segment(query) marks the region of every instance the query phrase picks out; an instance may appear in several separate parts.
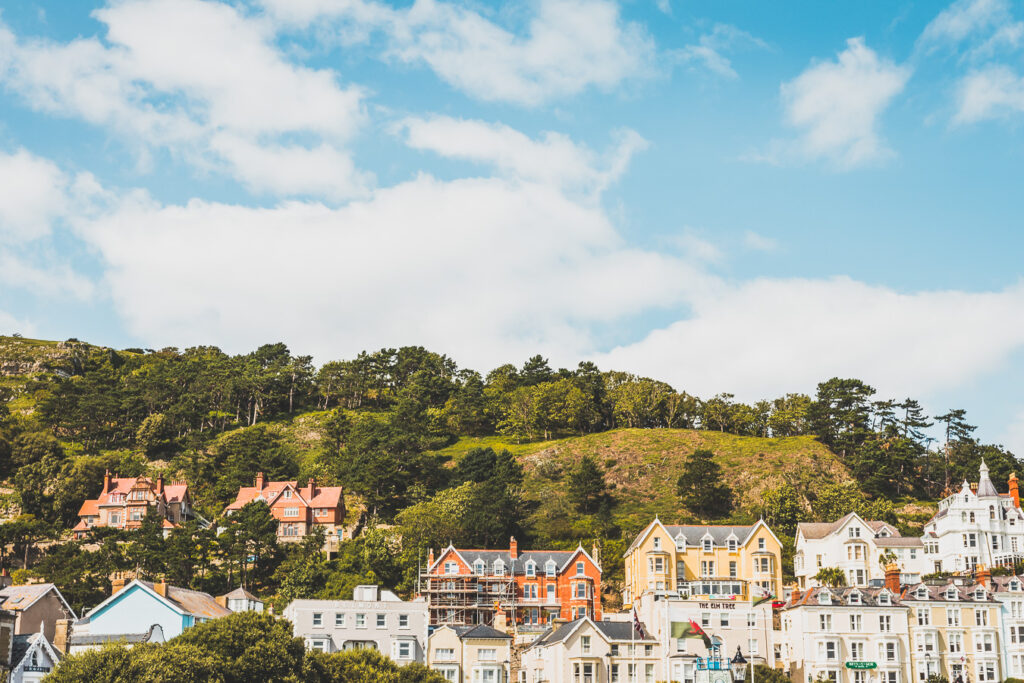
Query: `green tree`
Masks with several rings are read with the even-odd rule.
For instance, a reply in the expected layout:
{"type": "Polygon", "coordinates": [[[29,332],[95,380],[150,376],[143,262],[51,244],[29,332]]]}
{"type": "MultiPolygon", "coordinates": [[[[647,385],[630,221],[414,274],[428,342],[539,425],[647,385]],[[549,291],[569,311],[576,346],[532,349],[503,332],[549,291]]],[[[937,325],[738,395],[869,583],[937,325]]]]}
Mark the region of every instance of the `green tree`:
{"type": "Polygon", "coordinates": [[[870,399],[875,393],[875,389],[857,379],[833,378],[818,385],[816,400],[811,405],[808,412],[808,417],[811,429],[823,442],[844,458],[853,454],[856,448],[872,433],[870,429],[871,407],[870,399]]]}
{"type": "Polygon", "coordinates": [[[163,534],[163,526],[164,518],[160,515],[155,506],[149,506],[139,529],[132,534],[127,550],[127,557],[130,562],[147,576],[154,577],[165,572],[167,557],[163,534]]]}
{"type": "Polygon", "coordinates": [[[143,420],[136,433],[136,445],[151,459],[167,453],[174,449],[175,441],[175,429],[171,420],[165,415],[161,413],[156,413],[147,417],[143,420]]]}
{"type": "Polygon", "coordinates": [[[796,527],[803,513],[800,497],[794,487],[789,484],[782,484],[764,492],[762,496],[762,513],[766,522],[775,532],[790,536],[795,535],[796,527]]]}
{"type": "Polygon", "coordinates": [[[590,454],[584,454],[577,466],[570,470],[568,474],[567,489],[568,494],[577,511],[586,514],[593,514],[609,508],[611,504],[611,498],[605,478],[605,474],[595,459],[590,454]]]}
{"type": "Polygon", "coordinates": [[[813,578],[821,584],[832,587],[839,587],[846,585],[846,576],[842,569],[835,567],[822,567],[813,578]]]}
{"type": "Polygon", "coordinates": [[[229,560],[238,568],[240,583],[244,586],[268,576],[278,553],[277,538],[277,520],[273,517],[267,504],[261,501],[251,501],[223,520],[225,528],[219,540],[221,546],[225,551],[229,560]]]}
{"type": "Polygon", "coordinates": [[[686,461],[683,474],[677,480],[677,492],[684,506],[703,517],[720,517],[726,515],[732,510],[733,491],[722,481],[721,467],[714,460],[714,453],[706,449],[697,449],[686,461]]]}

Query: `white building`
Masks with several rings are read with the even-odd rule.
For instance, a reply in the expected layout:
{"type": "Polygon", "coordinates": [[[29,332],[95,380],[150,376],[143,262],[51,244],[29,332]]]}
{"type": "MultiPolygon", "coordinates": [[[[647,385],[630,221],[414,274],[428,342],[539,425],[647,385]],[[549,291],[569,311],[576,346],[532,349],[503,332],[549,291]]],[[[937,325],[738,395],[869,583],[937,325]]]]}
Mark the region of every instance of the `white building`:
{"type": "Polygon", "coordinates": [[[307,648],[328,652],[367,648],[378,650],[401,664],[416,662],[424,663],[427,631],[427,602],[421,597],[411,601],[403,601],[392,592],[375,585],[365,585],[354,588],[353,600],[295,600],[285,608],[282,616],[292,622],[294,635],[303,638],[307,648]]]}
{"type": "Polygon", "coordinates": [[[1002,666],[1005,677],[1024,678],[1024,577],[1018,576],[991,577],[991,586],[993,597],[1001,603],[1000,617],[1002,666]]]}
{"type": "Polygon", "coordinates": [[[995,566],[1010,564],[1016,559],[1024,559],[1024,514],[1021,510],[1016,475],[1010,475],[1008,494],[999,494],[989,477],[988,467],[982,462],[977,486],[973,487],[965,480],[960,489],[940,502],[938,513],[924,525],[924,544],[929,566],[928,572],[955,572],[970,571],[978,565],[995,566]]]}
{"type": "Polygon", "coordinates": [[[796,589],[781,613],[782,649],[781,656],[783,666],[795,683],[810,683],[821,680],[837,683],[911,683],[908,611],[901,603],[898,586],[878,588],[847,587],[839,588],[815,587],[805,591],[796,589]]]}
{"type": "Polygon", "coordinates": [[[526,683],[569,683],[654,683],[664,680],[664,654],[660,642],[650,634],[636,631],[631,621],[597,621],[586,617],[569,622],[556,624],[539,637],[522,653],[519,680],[526,683]]]}
{"type": "Polygon", "coordinates": [[[59,664],[59,656],[42,631],[38,633],[17,635],[13,637],[11,667],[9,679],[10,683],[39,683],[59,664]]]}
{"type": "MultiPolygon", "coordinates": [[[[507,683],[511,680],[512,638],[505,632],[484,624],[471,625],[443,625],[433,630],[428,637],[428,651],[427,664],[447,681],[454,683],[507,683]]],[[[504,621],[504,614],[500,613],[500,621],[504,621]]]]}
{"type": "Polygon", "coordinates": [[[814,577],[821,568],[836,567],[843,571],[849,586],[868,586],[871,581],[883,582],[885,577],[884,566],[894,560],[901,568],[901,584],[917,583],[923,574],[931,572],[931,568],[924,554],[924,545],[921,538],[903,537],[895,527],[883,521],[865,520],[856,513],[852,512],[832,523],[801,523],[797,526],[794,571],[801,589],[819,586],[814,577]]]}
{"type": "Polygon", "coordinates": [[[693,683],[699,657],[704,658],[709,654],[700,638],[675,638],[681,627],[692,622],[700,626],[720,648],[720,653],[731,657],[739,649],[747,660],[759,665],[775,666],[776,646],[773,627],[771,601],[755,607],[752,601],[720,599],[695,600],[683,599],[677,596],[647,592],[633,602],[638,616],[667,655],[669,682],[693,683]]]}

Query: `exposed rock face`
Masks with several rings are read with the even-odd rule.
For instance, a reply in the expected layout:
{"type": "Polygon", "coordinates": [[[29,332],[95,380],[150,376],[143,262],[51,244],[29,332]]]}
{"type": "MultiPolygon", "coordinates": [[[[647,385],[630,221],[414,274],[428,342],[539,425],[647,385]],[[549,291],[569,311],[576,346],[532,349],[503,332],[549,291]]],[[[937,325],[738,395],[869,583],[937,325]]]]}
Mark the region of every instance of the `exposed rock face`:
{"type": "Polygon", "coordinates": [[[51,372],[59,375],[66,376],[80,372],[83,366],[82,362],[92,347],[82,342],[68,341],[55,343],[41,342],[14,337],[0,337],[0,377],[26,377],[45,372],[51,372]]]}

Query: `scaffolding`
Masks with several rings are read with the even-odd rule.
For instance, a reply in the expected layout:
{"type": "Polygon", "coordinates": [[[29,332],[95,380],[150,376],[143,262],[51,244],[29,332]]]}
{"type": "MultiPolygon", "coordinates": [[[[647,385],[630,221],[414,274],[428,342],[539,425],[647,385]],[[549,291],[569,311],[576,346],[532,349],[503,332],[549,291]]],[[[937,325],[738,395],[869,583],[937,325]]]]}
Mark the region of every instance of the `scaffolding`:
{"type": "Polygon", "coordinates": [[[493,625],[495,612],[500,608],[508,615],[510,622],[514,617],[517,598],[516,584],[512,576],[484,575],[442,575],[423,572],[420,576],[421,593],[427,598],[430,622],[430,626],[451,625],[474,625],[478,624],[493,625]]]}

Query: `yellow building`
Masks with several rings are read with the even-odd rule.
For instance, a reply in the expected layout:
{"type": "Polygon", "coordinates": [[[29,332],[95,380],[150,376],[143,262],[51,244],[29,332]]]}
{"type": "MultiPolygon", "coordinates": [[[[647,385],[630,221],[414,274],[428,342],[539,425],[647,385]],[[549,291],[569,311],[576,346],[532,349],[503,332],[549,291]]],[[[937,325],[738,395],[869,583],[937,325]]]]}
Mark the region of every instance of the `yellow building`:
{"type": "Polygon", "coordinates": [[[630,606],[634,599],[649,591],[671,592],[685,599],[726,599],[747,600],[765,595],[781,596],[781,542],[763,521],[751,526],[664,525],[656,518],[634,541],[625,554],[625,575],[624,604],[630,606]]]}

